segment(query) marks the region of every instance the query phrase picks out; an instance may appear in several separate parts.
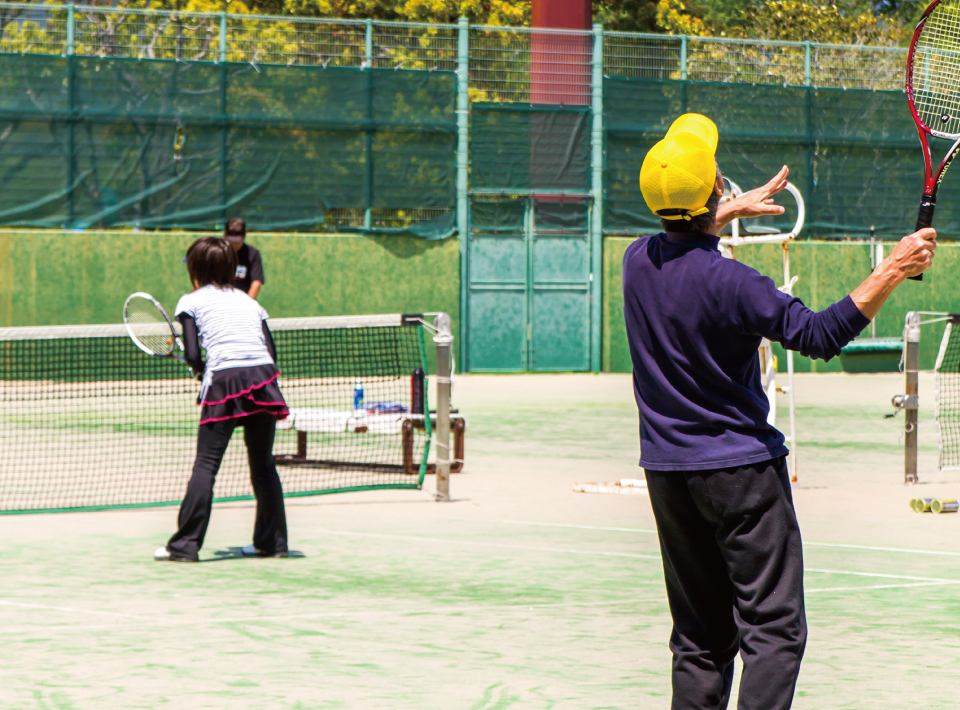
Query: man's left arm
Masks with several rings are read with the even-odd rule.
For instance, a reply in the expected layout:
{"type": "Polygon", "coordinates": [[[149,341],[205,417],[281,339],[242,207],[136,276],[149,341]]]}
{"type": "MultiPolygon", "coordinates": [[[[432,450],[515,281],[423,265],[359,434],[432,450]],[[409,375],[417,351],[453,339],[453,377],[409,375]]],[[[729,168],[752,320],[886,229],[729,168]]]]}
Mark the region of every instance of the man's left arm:
{"type": "MultiPolygon", "coordinates": [[[[781,206],[775,205],[772,196],[786,188],[789,170],[785,164],[778,173],[766,184],[719,205],[717,209],[717,223],[716,230],[717,234],[731,222],[735,219],[784,214],[785,209],[781,206]]],[[[718,182],[719,189],[723,189],[722,184],[718,182]]]]}
{"type": "Polygon", "coordinates": [[[261,256],[258,250],[251,260],[250,267],[250,271],[251,285],[248,294],[250,297],[256,299],[265,280],[261,256]]]}

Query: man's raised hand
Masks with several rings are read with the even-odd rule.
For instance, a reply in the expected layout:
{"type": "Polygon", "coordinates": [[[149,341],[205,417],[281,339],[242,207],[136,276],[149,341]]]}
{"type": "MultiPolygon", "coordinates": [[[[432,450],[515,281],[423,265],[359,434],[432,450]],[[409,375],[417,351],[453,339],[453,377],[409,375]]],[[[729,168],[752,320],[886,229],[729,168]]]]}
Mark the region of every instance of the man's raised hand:
{"type": "Polygon", "coordinates": [[[774,204],[772,196],[786,188],[789,170],[785,164],[780,170],[769,182],[762,186],[749,191],[740,196],[720,205],[717,211],[717,219],[718,231],[735,219],[757,217],[783,214],[785,210],[782,206],[774,204]]]}
{"type": "Polygon", "coordinates": [[[904,276],[909,278],[921,274],[931,265],[936,247],[936,231],[931,228],[926,228],[904,237],[893,249],[889,257],[892,266],[904,276]]]}

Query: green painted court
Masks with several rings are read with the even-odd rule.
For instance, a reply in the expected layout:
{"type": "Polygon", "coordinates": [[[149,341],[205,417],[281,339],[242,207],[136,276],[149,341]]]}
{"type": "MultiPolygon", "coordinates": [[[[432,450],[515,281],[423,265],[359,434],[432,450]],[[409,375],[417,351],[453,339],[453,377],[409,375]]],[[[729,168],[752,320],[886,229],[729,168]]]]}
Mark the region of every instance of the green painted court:
{"type": "MultiPolygon", "coordinates": [[[[249,502],[219,504],[198,565],[156,564],[150,554],[174,530],[175,507],[0,517],[3,588],[0,611],[5,640],[0,675],[0,707],[48,710],[119,708],[636,708],[664,710],[670,705],[669,617],[652,517],[647,496],[573,494],[573,484],[637,477],[637,420],[629,375],[473,375],[455,379],[453,402],[468,418],[465,472],[451,477],[452,503],[435,503],[429,476],[422,491],[373,491],[287,500],[291,545],[301,555],[287,560],[240,559],[236,549],[249,542],[254,510],[249,502]]],[[[804,536],[809,641],[794,708],[953,708],[960,651],[960,515],[918,515],[907,508],[912,497],[960,497],[960,473],[937,474],[931,395],[920,401],[920,486],[903,487],[901,419],[883,419],[903,383],[899,375],[797,375],[799,483],[793,490],[804,536]]],[[[923,375],[920,392],[932,393],[932,377],[923,375]]]]}

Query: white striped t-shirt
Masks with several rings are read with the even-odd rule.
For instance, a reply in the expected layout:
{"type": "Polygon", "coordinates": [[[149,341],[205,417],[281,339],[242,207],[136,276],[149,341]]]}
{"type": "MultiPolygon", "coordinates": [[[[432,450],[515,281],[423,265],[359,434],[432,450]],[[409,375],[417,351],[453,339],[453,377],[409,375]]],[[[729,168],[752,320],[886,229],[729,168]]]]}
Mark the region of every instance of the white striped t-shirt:
{"type": "Polygon", "coordinates": [[[231,368],[274,364],[267,348],[262,329],[262,321],[268,319],[268,314],[260,304],[242,291],[231,287],[223,289],[211,284],[181,297],[175,311],[175,316],[184,313],[195,319],[203,347],[207,354],[206,371],[210,373],[231,368]]]}

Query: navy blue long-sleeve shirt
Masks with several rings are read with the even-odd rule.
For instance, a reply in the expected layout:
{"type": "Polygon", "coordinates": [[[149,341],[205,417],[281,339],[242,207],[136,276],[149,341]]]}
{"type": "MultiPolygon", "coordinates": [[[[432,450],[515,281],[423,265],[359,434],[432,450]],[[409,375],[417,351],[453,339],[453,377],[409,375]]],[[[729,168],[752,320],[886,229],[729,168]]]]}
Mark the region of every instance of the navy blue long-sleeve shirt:
{"type": "Polygon", "coordinates": [[[797,298],[779,292],[774,282],[750,267],[720,255],[716,235],[663,233],[635,241],[626,251],[623,263],[624,312],[633,368],[635,395],[640,414],[641,466],[654,470],[702,470],[747,465],[788,454],[783,435],[767,423],[769,404],[762,386],[758,349],[763,337],[806,356],[829,360],[870,323],[848,296],[820,312],[811,311],[797,298]]]}

